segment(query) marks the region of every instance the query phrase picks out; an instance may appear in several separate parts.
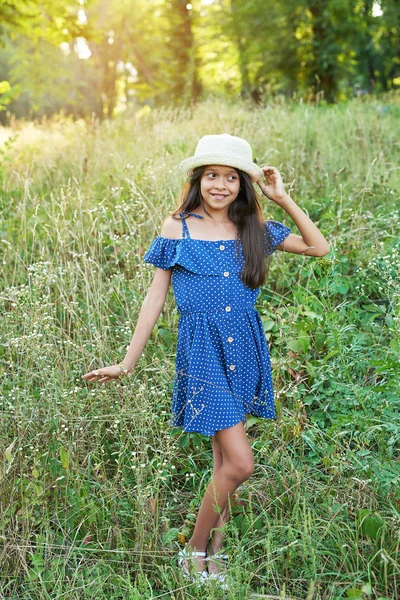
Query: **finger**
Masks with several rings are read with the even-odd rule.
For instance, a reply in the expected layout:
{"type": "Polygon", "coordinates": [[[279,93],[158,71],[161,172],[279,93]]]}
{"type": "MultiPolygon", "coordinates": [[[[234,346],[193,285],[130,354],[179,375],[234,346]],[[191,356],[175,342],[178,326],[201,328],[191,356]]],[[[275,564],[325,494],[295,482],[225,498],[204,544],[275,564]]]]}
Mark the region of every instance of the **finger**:
{"type": "Polygon", "coordinates": [[[261,188],[261,191],[264,196],[268,197],[268,191],[267,186],[266,188],[265,186],[261,188]]]}
{"type": "Polygon", "coordinates": [[[92,371],[90,375],[92,376],[90,380],[92,383],[92,381],[96,381],[98,378],[103,376],[97,369],[96,371],[92,371]]]}
{"type": "Polygon", "coordinates": [[[107,376],[106,376],[101,379],[99,379],[99,383],[103,383],[109,380],[110,378],[107,376]]]}
{"type": "Polygon", "coordinates": [[[266,182],[268,183],[273,180],[276,179],[277,175],[278,174],[274,171],[272,170],[268,170],[264,172],[264,183],[266,182]]]}
{"type": "Polygon", "coordinates": [[[96,371],[92,371],[88,373],[83,376],[84,379],[93,378],[94,378],[99,375],[99,373],[96,369],[96,371]]]}
{"type": "Polygon", "coordinates": [[[270,180],[275,180],[278,176],[278,174],[276,170],[272,170],[272,169],[264,172],[265,179],[269,181],[270,180]]]}
{"type": "Polygon", "coordinates": [[[82,377],[82,379],[86,380],[93,376],[93,372],[91,372],[84,374],[82,377]]]}

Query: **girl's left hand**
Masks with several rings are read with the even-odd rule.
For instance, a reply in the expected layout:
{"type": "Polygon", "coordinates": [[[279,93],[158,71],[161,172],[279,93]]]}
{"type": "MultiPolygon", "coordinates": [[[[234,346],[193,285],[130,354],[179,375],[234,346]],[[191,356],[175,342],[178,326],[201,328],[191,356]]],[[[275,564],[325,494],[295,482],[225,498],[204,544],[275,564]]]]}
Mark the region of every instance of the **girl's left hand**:
{"type": "Polygon", "coordinates": [[[264,173],[265,178],[268,185],[263,181],[261,179],[256,181],[264,195],[278,204],[285,197],[286,193],[280,172],[277,168],[270,166],[263,166],[262,169],[264,173]]]}

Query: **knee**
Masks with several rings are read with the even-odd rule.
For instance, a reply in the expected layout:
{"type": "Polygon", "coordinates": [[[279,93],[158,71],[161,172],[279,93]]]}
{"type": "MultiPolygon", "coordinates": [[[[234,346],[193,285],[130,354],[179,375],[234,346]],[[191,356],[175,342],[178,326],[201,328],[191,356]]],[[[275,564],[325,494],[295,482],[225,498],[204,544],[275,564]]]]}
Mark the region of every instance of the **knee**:
{"type": "Polygon", "coordinates": [[[245,481],[251,477],[254,472],[254,461],[253,456],[241,461],[237,468],[242,482],[245,481]]]}
{"type": "Polygon", "coordinates": [[[240,460],[235,461],[228,464],[224,463],[222,467],[224,470],[226,475],[232,479],[236,484],[240,484],[250,478],[254,471],[254,460],[252,456],[247,457],[241,457],[240,460]]]}

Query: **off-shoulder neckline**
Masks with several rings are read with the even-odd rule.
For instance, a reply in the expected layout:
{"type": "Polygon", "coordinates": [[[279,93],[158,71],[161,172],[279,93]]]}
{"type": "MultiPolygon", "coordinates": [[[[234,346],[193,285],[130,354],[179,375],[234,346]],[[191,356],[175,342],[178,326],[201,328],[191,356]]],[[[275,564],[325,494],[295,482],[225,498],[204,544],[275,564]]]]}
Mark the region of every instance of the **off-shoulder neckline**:
{"type": "Polygon", "coordinates": [[[195,238],[189,237],[191,238],[182,238],[184,237],[178,238],[169,238],[159,235],[158,238],[170,241],[180,241],[187,240],[204,242],[209,243],[217,243],[221,244],[223,242],[225,243],[230,242],[234,242],[239,241],[241,240],[235,239],[230,239],[210,240],[206,240],[195,238]]]}
{"type": "MultiPolygon", "coordinates": [[[[215,243],[221,244],[223,241],[224,243],[231,242],[240,242],[240,240],[236,238],[234,239],[227,239],[211,240],[207,240],[190,237],[173,238],[169,238],[159,235],[158,234],[157,238],[169,241],[176,242],[180,241],[185,240],[197,241],[205,243],[212,243],[217,244],[215,243]]],[[[197,214],[198,213],[187,213],[187,211],[182,211],[188,214],[192,214],[201,218],[203,218],[202,216],[197,214]]],[[[265,224],[272,221],[273,222],[277,222],[272,220],[267,220],[266,219],[265,224]]]]}
{"type": "MultiPolygon", "coordinates": [[[[209,243],[219,243],[223,242],[240,241],[236,238],[234,239],[230,238],[232,239],[206,240],[197,238],[193,238],[190,234],[190,236],[186,238],[175,238],[178,239],[190,239],[194,241],[199,241],[209,243]]],[[[191,212],[187,211],[183,211],[179,214],[185,214],[203,219],[203,216],[196,213],[191,212]]],[[[163,238],[166,239],[176,239],[174,238],[163,238]]]]}

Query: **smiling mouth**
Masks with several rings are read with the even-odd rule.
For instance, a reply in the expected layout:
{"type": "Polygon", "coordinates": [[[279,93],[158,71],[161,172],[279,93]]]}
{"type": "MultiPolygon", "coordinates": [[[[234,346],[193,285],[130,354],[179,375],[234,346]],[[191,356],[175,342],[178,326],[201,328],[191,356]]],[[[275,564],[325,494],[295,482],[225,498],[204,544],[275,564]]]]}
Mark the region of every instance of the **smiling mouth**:
{"type": "Polygon", "coordinates": [[[218,199],[222,199],[228,196],[228,194],[221,194],[211,193],[212,196],[218,199]]]}

